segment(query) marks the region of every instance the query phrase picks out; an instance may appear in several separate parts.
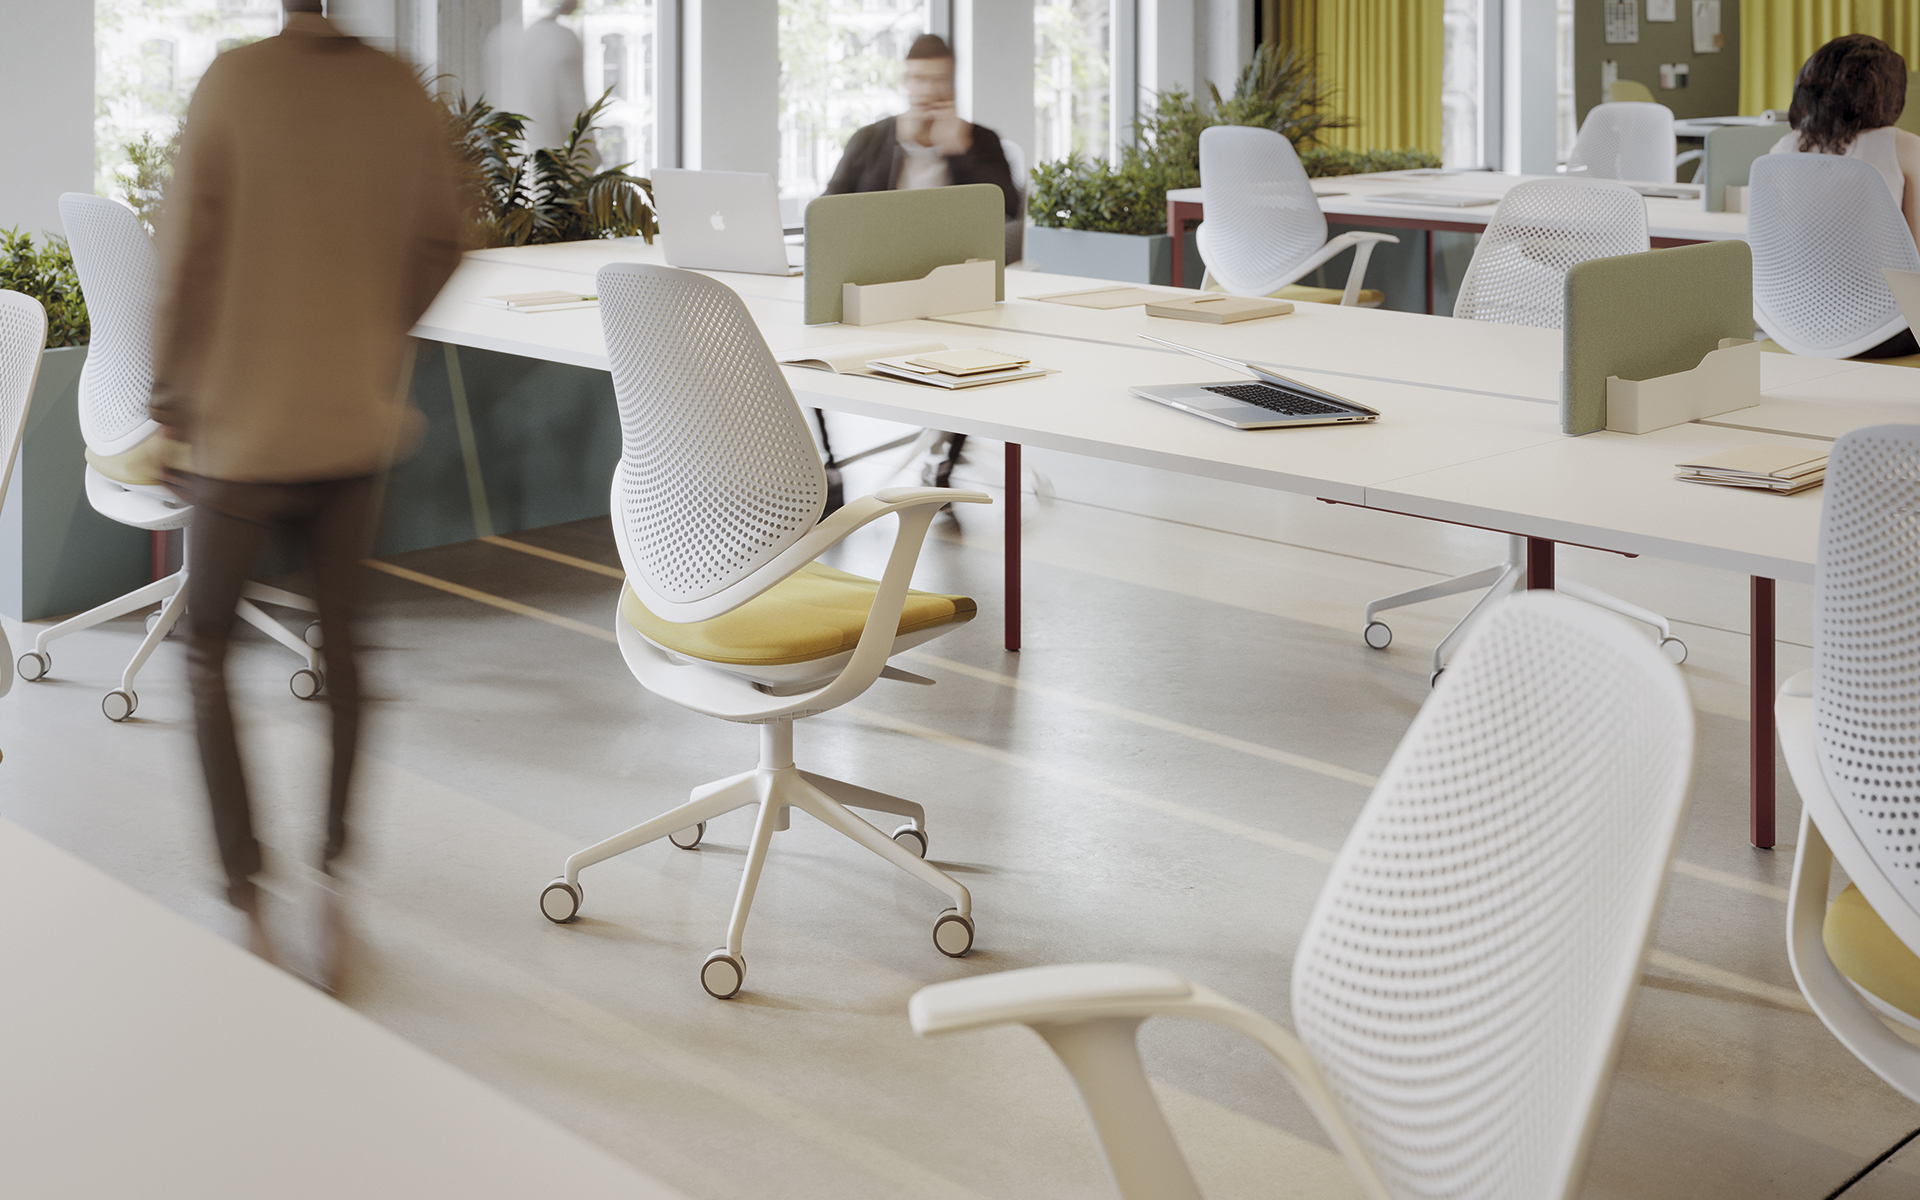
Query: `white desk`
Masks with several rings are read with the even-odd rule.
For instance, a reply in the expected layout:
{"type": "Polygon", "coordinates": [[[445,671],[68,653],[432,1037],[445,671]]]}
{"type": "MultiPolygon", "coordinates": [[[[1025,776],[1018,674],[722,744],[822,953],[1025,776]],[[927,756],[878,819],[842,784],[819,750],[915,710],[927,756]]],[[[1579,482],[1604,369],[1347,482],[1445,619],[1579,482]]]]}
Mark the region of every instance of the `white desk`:
{"type": "Polygon", "coordinates": [[[632,1200],[680,1200],[684,1197],[295,980],[4,820],[0,822],[0,1170],[1,1190],[13,1197],[328,1200],[521,1199],[544,1195],[632,1200]]]}
{"type": "MultiPolygon", "coordinates": [[[[1312,182],[1323,212],[1331,221],[1377,227],[1418,229],[1433,232],[1483,233],[1498,204],[1463,207],[1399,204],[1371,199],[1383,192],[1434,192],[1499,199],[1520,182],[1560,176],[1533,176],[1490,172],[1450,171],[1441,173],[1399,172],[1317,178],[1312,182]]],[[[1746,238],[1746,214],[1705,212],[1701,199],[1647,197],[1646,201],[1650,238],[1655,248],[1718,240],[1746,238]]],[[[1175,189],[1167,193],[1167,232],[1173,239],[1172,279],[1182,279],[1185,224],[1204,216],[1202,188],[1175,189]]],[[[1432,278],[1433,266],[1430,239],[1428,243],[1428,279],[1432,278]]]]}
{"type": "MultiPolygon", "coordinates": [[[[1537,555],[1533,581],[1550,586],[1552,544],[1566,541],[1629,554],[1651,554],[1747,573],[1768,602],[1755,610],[1755,760],[1755,841],[1771,845],[1771,581],[1812,578],[1819,493],[1786,498],[1738,493],[1672,481],[1672,464],[1691,455],[1777,437],[1826,439],[1865,423],[1920,420],[1920,375],[1898,368],[1763,355],[1763,406],[1639,439],[1606,433],[1573,440],[1558,433],[1560,334],[1415,315],[1306,305],[1284,319],[1225,326],[1151,320],[1140,310],[1097,311],[1021,300],[1017,296],[1098,286],[1102,282],[1012,273],[1007,303],[987,312],[874,327],[802,326],[798,279],[721,275],[742,297],[777,353],[804,345],[892,337],[1017,350],[1061,373],[1015,386],[955,392],[798,369],[787,374],[804,404],[1008,441],[1007,646],[1019,648],[1019,446],[1033,445],[1243,482],[1430,519],[1528,535],[1537,555]],[[1136,341],[1143,330],[1240,357],[1283,364],[1293,373],[1381,410],[1381,423],[1250,436],[1131,398],[1125,388],[1140,382],[1202,382],[1220,376],[1220,368],[1136,341]]],[[[607,369],[596,310],[516,315],[476,303],[474,297],[559,283],[589,289],[591,270],[608,261],[660,261],[659,249],[627,241],[487,252],[471,256],[415,331],[424,338],[607,369]]]]}

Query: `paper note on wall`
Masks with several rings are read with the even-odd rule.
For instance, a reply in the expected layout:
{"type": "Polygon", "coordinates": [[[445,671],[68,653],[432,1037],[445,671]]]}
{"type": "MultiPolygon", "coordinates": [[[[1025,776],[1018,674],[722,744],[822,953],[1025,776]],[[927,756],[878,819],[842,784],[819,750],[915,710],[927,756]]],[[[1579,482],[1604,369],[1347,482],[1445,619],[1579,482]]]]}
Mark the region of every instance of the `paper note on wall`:
{"type": "Polygon", "coordinates": [[[1605,0],[1604,10],[1605,22],[1605,41],[1610,44],[1638,43],[1637,0],[1605,0]]]}
{"type": "Polygon", "coordinates": [[[1650,22],[1676,22],[1676,0],[1647,0],[1646,7],[1646,19],[1650,22]]]}
{"type": "Polygon", "coordinates": [[[1695,53],[1706,53],[1719,52],[1723,47],[1724,41],[1721,31],[1721,0],[1692,0],[1693,28],[1693,48],[1695,53]]]}

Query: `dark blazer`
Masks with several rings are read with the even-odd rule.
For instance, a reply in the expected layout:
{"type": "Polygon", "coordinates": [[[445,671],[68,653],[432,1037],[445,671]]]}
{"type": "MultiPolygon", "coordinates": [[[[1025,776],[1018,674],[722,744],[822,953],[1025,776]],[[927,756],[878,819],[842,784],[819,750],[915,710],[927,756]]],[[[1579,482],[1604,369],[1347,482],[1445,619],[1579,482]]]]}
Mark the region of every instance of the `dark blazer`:
{"type": "MultiPolygon", "coordinates": [[[[900,174],[904,155],[896,135],[896,118],[891,115],[858,130],[850,140],[826,190],[826,195],[892,190],[900,174]]],[[[1005,213],[1010,219],[1019,216],[1019,197],[997,133],[977,123],[971,126],[972,140],[968,153],[945,158],[952,184],[993,183],[1001,188],[1005,197],[1005,213]]]]}

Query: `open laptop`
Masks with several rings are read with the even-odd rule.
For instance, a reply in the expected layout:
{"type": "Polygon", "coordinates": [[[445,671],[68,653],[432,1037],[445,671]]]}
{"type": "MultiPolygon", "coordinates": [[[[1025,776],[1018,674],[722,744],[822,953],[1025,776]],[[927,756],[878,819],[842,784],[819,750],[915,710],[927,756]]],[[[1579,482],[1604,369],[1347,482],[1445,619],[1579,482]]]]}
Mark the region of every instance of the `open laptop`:
{"type": "Polygon", "coordinates": [[[665,258],[669,265],[692,269],[785,276],[799,273],[801,247],[785,243],[774,177],[766,173],[701,171],[661,168],[652,172],[654,199],[660,221],[665,258]]]}
{"type": "Polygon", "coordinates": [[[1253,429],[1369,422],[1376,420],[1379,412],[1256,365],[1220,356],[1142,333],[1145,340],[1254,376],[1257,382],[1236,381],[1213,384],[1166,385],[1129,388],[1131,394],[1239,429],[1253,429]]]}
{"type": "Polygon", "coordinates": [[[1882,273],[1911,330],[1920,337],[1920,272],[1891,268],[1883,268],[1882,273]]]}

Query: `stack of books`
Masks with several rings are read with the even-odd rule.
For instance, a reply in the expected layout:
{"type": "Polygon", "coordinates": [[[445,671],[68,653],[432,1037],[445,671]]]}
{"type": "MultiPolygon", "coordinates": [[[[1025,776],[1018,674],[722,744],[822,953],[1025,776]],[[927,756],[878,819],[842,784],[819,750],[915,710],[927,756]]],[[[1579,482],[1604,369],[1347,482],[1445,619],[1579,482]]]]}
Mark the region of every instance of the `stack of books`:
{"type": "Polygon", "coordinates": [[[1826,452],[1785,445],[1752,445],[1678,464],[1675,479],[1718,486],[1745,488],[1790,495],[1822,484],[1828,456],[1826,452]]]}

